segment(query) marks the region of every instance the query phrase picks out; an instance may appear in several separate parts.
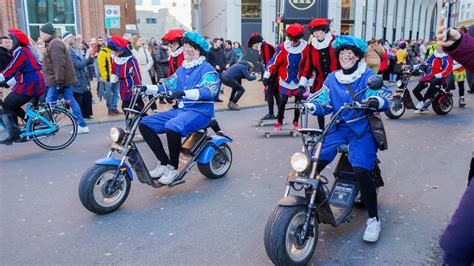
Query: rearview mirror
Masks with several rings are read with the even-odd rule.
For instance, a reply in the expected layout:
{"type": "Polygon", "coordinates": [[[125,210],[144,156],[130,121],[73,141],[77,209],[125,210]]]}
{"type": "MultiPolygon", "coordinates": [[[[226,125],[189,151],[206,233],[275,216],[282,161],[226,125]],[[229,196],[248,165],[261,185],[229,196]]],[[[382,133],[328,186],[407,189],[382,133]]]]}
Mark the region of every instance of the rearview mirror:
{"type": "Polygon", "coordinates": [[[380,76],[376,75],[372,76],[368,79],[368,85],[369,89],[374,90],[379,90],[383,85],[383,80],[380,76]]]}

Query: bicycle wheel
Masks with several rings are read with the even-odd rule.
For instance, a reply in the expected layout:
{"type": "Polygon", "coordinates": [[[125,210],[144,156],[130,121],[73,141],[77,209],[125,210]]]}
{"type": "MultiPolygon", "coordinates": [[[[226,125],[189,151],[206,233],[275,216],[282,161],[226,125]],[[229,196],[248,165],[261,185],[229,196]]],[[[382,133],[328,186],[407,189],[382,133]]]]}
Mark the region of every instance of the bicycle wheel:
{"type": "MultiPolygon", "coordinates": [[[[70,145],[75,139],[77,135],[77,124],[75,119],[70,112],[62,108],[54,108],[52,111],[52,115],[49,120],[56,126],[56,130],[50,133],[44,134],[33,135],[33,140],[36,144],[42,148],[49,150],[58,150],[63,149],[70,145]]],[[[32,122],[30,125],[30,132],[34,132],[41,129],[49,128],[44,122],[40,121],[36,122],[32,122]]]]}

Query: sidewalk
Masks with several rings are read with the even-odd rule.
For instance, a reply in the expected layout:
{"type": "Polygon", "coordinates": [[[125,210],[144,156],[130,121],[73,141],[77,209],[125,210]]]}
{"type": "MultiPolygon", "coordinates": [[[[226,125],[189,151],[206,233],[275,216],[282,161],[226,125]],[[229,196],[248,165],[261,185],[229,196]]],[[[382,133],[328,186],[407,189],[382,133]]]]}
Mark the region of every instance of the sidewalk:
{"type": "MultiPolygon", "coordinates": [[[[263,92],[263,86],[261,82],[243,80],[242,84],[246,90],[244,94],[238,103],[240,108],[248,108],[262,106],[266,105],[263,92]]],[[[93,106],[93,119],[86,119],[87,124],[92,124],[103,123],[113,121],[121,121],[125,119],[124,115],[109,116],[105,100],[99,101],[97,94],[97,83],[94,79],[91,83],[92,92],[95,103],[93,106]]],[[[229,87],[222,85],[222,89],[224,90],[224,94],[220,94],[220,98],[225,102],[219,103],[215,103],[215,111],[224,111],[229,110],[227,106],[231,90],[229,87]]],[[[168,104],[159,104],[157,100],[158,111],[164,111],[168,109],[172,106],[168,104]]],[[[119,98],[119,107],[121,106],[121,102],[119,98]]],[[[261,114],[262,117],[265,114],[261,114]]]]}

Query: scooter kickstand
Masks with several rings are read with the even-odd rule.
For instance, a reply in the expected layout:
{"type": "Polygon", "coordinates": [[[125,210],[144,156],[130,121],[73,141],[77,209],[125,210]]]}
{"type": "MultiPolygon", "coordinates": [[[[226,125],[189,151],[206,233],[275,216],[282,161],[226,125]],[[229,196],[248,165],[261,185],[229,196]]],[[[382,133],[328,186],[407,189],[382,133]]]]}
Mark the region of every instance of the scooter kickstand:
{"type": "Polygon", "coordinates": [[[352,215],[348,215],[345,219],[344,221],[347,223],[349,223],[353,218],[357,216],[356,214],[350,214],[352,215]]]}
{"type": "Polygon", "coordinates": [[[184,179],[180,179],[182,180],[178,180],[174,182],[173,182],[167,186],[170,188],[181,184],[182,184],[186,182],[184,179]]]}

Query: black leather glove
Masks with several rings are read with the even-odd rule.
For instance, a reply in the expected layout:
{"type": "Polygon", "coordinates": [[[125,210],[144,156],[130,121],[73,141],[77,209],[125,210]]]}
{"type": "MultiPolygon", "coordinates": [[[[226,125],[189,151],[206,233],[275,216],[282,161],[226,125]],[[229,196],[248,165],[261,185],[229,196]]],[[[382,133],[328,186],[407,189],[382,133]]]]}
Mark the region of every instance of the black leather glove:
{"type": "Polygon", "coordinates": [[[0,82],[0,87],[7,88],[11,87],[7,84],[6,80],[5,82],[0,82]]]}
{"type": "Polygon", "coordinates": [[[264,86],[268,86],[269,82],[270,81],[266,78],[264,78],[263,77],[262,82],[264,86]]]}
{"type": "Polygon", "coordinates": [[[379,104],[379,103],[378,99],[374,98],[369,98],[366,103],[368,108],[371,109],[378,110],[379,104]]]}
{"type": "Polygon", "coordinates": [[[305,89],[305,87],[303,86],[299,86],[297,90],[298,90],[298,96],[302,97],[304,93],[305,89]]]}
{"type": "Polygon", "coordinates": [[[185,96],[185,92],[182,90],[178,90],[174,91],[171,95],[167,97],[168,100],[172,100],[177,98],[185,96]]]}

